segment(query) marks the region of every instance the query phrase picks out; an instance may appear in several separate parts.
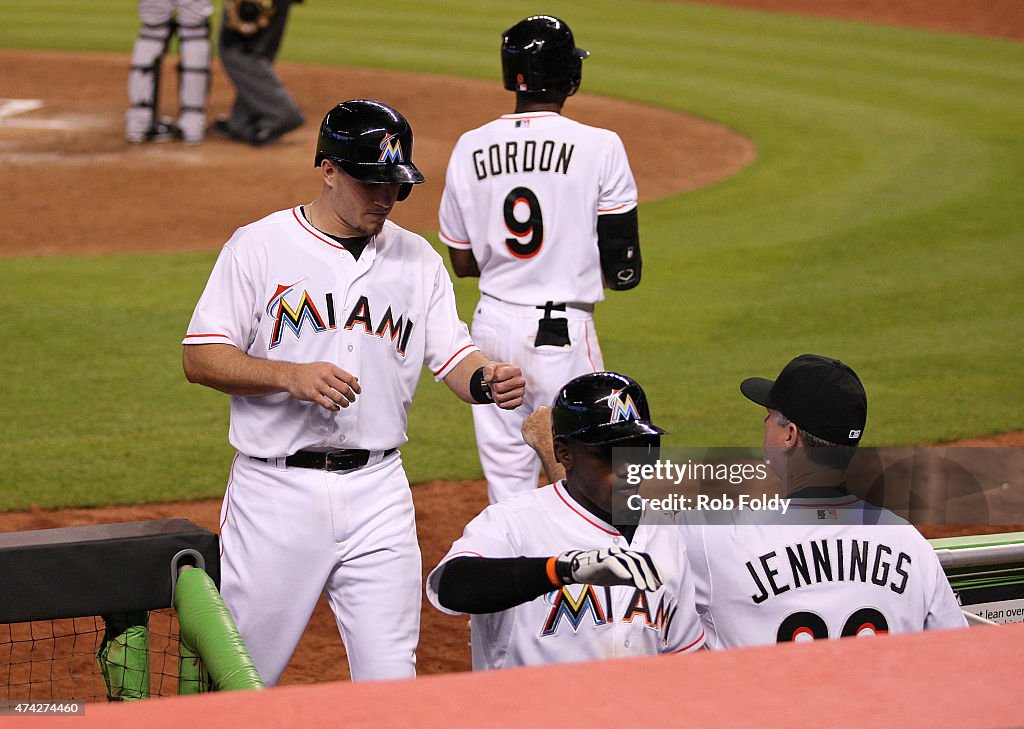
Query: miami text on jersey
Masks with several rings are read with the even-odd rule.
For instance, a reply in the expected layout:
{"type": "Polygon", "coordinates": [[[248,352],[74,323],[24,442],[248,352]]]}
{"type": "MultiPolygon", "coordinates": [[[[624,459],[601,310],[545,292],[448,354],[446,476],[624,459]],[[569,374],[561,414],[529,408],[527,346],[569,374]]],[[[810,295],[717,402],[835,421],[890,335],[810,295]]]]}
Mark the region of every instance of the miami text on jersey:
{"type": "Polygon", "coordinates": [[[585,622],[595,628],[616,621],[629,623],[638,618],[643,619],[645,627],[659,632],[663,646],[668,643],[670,627],[677,610],[676,602],[663,590],[656,612],[652,615],[646,592],[635,588],[621,616],[614,616],[611,587],[604,587],[600,592],[592,585],[573,585],[563,587],[560,591],[548,593],[544,598],[551,606],[540,632],[541,637],[555,636],[562,625],[567,625],[575,634],[585,622]],[[573,595],[573,589],[578,589],[578,594],[573,595]]]}
{"type": "Polygon", "coordinates": [[[508,141],[502,145],[492,144],[485,150],[481,148],[472,152],[473,164],[478,181],[490,176],[508,174],[538,172],[549,172],[567,174],[575,145],[560,141],[556,157],[556,142],[549,140],[541,142],[538,150],[538,142],[534,140],[508,141]]]}
{"type": "MultiPolygon", "coordinates": [[[[308,324],[312,332],[317,334],[337,329],[337,320],[333,293],[328,292],[323,297],[326,320],[322,316],[310,293],[304,289],[294,309],[285,298],[294,290],[297,284],[278,285],[266,308],[268,316],[275,320],[268,349],[273,349],[281,344],[286,329],[292,332],[297,340],[301,337],[303,325],[308,324]]],[[[382,339],[388,335],[398,354],[404,356],[415,323],[403,313],[395,318],[391,305],[387,305],[383,314],[374,325],[369,299],[364,295],[359,295],[342,327],[347,330],[361,329],[363,333],[382,339]]]]}
{"type": "Polygon", "coordinates": [[[823,539],[786,546],[784,558],[774,550],[761,555],[757,559],[746,562],[746,567],[756,586],[756,592],[750,596],[754,604],[760,604],[772,597],[796,589],[824,582],[869,582],[880,587],[887,587],[897,594],[903,594],[909,578],[907,568],[911,563],[911,557],[901,550],[894,559],[892,548],[882,543],[873,544],[864,539],[823,539]],[[783,573],[783,579],[779,579],[780,569],[785,570],[788,574],[783,573]]]}

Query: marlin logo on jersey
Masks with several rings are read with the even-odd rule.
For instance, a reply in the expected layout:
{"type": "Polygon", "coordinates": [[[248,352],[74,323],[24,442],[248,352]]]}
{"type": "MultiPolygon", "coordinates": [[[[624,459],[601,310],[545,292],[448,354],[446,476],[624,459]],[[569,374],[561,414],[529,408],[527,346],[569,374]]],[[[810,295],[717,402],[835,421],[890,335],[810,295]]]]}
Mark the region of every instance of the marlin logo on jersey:
{"type": "Polygon", "coordinates": [[[281,344],[283,333],[286,327],[294,333],[296,338],[300,337],[302,326],[305,321],[309,321],[312,328],[315,333],[325,332],[328,328],[307,291],[303,290],[298,306],[295,310],[289,305],[285,298],[301,280],[289,285],[278,285],[275,293],[267,304],[266,311],[269,316],[274,319],[274,324],[269,349],[273,349],[281,344]]]}
{"type": "Polygon", "coordinates": [[[627,394],[623,397],[621,389],[613,391],[609,398],[611,406],[611,414],[609,423],[613,423],[624,421],[641,420],[638,410],[633,401],[631,395],[627,394]]]}
{"type": "MultiPolygon", "coordinates": [[[[616,620],[613,609],[611,588],[605,586],[599,594],[594,585],[564,586],[561,591],[548,593],[544,598],[551,606],[540,632],[540,638],[556,635],[563,622],[567,624],[573,633],[577,633],[588,617],[593,627],[599,627],[616,620]],[[578,595],[574,595],[569,587],[581,587],[578,595]]],[[[629,623],[640,617],[643,621],[644,627],[659,632],[662,645],[667,645],[672,622],[677,612],[677,605],[666,592],[662,593],[657,609],[652,613],[647,594],[642,590],[634,589],[618,622],[629,623]]]]}
{"type": "MultiPolygon", "coordinates": [[[[268,316],[275,320],[268,349],[273,349],[281,344],[285,330],[290,330],[297,339],[301,338],[303,326],[307,321],[315,334],[338,329],[334,295],[329,292],[324,295],[324,308],[327,314],[326,323],[309,292],[303,289],[297,308],[293,308],[285,299],[301,281],[288,285],[278,285],[266,308],[268,316]]],[[[404,314],[396,316],[390,303],[375,326],[368,297],[360,294],[343,325],[344,330],[353,331],[359,328],[366,334],[382,340],[387,336],[399,355],[404,358],[415,323],[404,314]]]]}
{"type": "Polygon", "coordinates": [[[579,594],[574,597],[568,586],[563,587],[559,593],[548,593],[555,595],[552,607],[541,631],[541,637],[555,635],[563,618],[569,623],[573,632],[577,632],[588,613],[594,626],[604,625],[608,622],[602,604],[595,593],[593,585],[583,585],[579,594]]]}
{"type": "Polygon", "coordinates": [[[383,162],[387,161],[398,164],[403,162],[403,155],[400,140],[396,138],[397,134],[386,134],[379,147],[382,151],[378,161],[383,162]]]}

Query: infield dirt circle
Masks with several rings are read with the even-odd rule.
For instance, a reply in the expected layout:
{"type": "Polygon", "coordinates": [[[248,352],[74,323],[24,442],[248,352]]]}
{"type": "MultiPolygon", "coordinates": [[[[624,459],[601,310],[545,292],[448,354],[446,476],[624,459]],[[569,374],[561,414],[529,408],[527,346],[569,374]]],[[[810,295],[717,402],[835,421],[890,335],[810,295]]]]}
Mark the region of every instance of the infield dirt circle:
{"type": "MultiPolygon", "coordinates": [[[[392,216],[397,223],[413,230],[434,230],[447,157],[459,133],[509,111],[509,98],[498,83],[309,65],[278,64],[278,72],[311,121],[272,146],[258,150],[212,137],[196,148],[173,144],[132,146],[123,142],[122,127],[128,59],[124,55],[0,51],[0,99],[37,98],[41,106],[0,119],[0,199],[4,200],[4,225],[0,227],[0,255],[49,255],[218,249],[237,226],[294,203],[311,200],[318,187],[312,160],[316,122],[327,108],[344,98],[377,97],[403,111],[416,129],[416,162],[428,179],[392,216]],[[385,98],[380,89],[398,89],[385,98]]],[[[667,111],[580,93],[565,110],[573,119],[618,130],[627,148],[643,202],[723,180],[755,158],[754,144],[720,125],[667,111]],[[644,140],[673,138],[673,145],[649,145],[644,140]]],[[[1024,35],[1024,3],[1012,0],[965,3],[955,0],[725,0],[721,3],[1022,39],[1024,35]]],[[[487,504],[482,481],[419,483],[413,490],[425,571],[437,563],[468,521],[487,504]]],[[[219,500],[184,503],[0,514],[0,532],[149,519],[184,518],[216,532],[219,500]]],[[[347,678],[348,672],[333,616],[322,599],[281,683],[306,683],[347,678]]],[[[428,606],[423,613],[418,669],[424,674],[470,669],[467,620],[444,616],[428,606]]],[[[230,85],[215,62],[209,116],[226,113],[231,100],[230,85]]],[[[1000,445],[1024,445],[1024,437],[1011,434],[995,441],[1000,445]]]]}

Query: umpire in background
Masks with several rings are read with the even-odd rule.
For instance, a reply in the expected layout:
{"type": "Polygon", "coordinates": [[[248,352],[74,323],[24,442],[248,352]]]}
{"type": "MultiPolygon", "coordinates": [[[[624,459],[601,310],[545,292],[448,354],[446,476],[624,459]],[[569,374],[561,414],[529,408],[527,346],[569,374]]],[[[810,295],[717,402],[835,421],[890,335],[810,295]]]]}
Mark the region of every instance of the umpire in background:
{"type": "Polygon", "coordinates": [[[229,116],[214,121],[213,130],[233,140],[259,147],[274,142],[286,133],[302,125],[306,119],[296,102],[273,71],[273,63],[281,45],[290,5],[301,0],[225,0],[219,43],[219,57],[237,93],[229,116]]]}

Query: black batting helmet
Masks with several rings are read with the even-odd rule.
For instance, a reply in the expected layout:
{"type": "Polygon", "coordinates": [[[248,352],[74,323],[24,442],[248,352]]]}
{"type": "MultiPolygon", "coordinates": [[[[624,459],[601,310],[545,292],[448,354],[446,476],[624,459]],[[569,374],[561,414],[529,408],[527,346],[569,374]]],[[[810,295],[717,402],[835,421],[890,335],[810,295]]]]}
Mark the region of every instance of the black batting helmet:
{"type": "Polygon", "coordinates": [[[576,92],[581,82],[582,60],[590,55],[587,51],[576,47],[572,32],[564,21],[552,16],[539,15],[526,18],[504,32],[501,52],[504,87],[508,90],[531,93],[549,91],[563,92],[570,97],[576,92]]]}
{"type": "Polygon", "coordinates": [[[651,424],[649,407],[644,391],[636,381],[624,375],[612,372],[597,372],[583,375],[573,379],[562,387],[552,404],[552,433],[554,438],[567,438],[588,445],[603,445],[641,438],[658,445],[656,439],[666,431],[651,424]]]}
{"type": "Polygon", "coordinates": [[[412,185],[424,182],[424,177],[413,163],[413,133],[406,119],[395,109],[378,101],[358,99],[341,102],[326,114],[321,124],[316,149],[315,166],[319,167],[324,158],[329,159],[354,178],[367,183],[401,183],[398,200],[404,200],[410,194],[412,185]]]}

